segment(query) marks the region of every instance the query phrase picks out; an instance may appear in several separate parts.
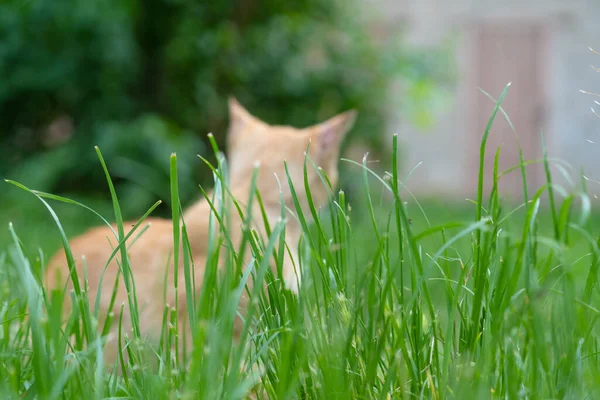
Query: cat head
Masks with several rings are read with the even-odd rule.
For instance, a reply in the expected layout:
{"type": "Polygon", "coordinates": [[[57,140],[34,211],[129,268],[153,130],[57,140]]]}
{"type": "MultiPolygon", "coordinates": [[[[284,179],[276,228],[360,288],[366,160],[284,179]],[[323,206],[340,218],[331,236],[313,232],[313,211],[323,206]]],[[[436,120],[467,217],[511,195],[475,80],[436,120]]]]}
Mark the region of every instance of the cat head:
{"type": "MultiPolygon", "coordinates": [[[[339,154],[341,142],[354,123],[357,111],[352,110],[337,115],[324,122],[305,128],[298,128],[287,126],[270,125],[252,115],[234,98],[229,98],[230,123],[228,134],[228,158],[231,187],[249,189],[255,164],[259,166],[257,185],[264,204],[268,206],[279,206],[281,193],[287,206],[294,210],[294,205],[285,169],[285,162],[297,196],[303,209],[307,211],[307,193],[305,189],[304,178],[305,155],[307,150],[310,160],[306,159],[306,173],[313,201],[317,208],[325,205],[329,199],[330,192],[324,184],[313,164],[322,169],[334,188],[337,183],[339,154]]],[[[309,212],[304,213],[309,216],[309,212]]]]}

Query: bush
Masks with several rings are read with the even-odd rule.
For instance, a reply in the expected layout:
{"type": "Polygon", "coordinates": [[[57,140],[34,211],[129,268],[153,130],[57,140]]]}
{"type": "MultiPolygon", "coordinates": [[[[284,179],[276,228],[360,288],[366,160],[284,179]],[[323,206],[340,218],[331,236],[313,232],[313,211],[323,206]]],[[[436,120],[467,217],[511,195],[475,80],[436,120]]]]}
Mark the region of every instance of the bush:
{"type": "MultiPolygon", "coordinates": [[[[0,4],[0,74],[3,80],[0,90],[0,129],[3,134],[0,152],[0,172],[25,182],[35,181],[37,188],[54,192],[74,192],[91,196],[100,195],[104,188],[92,147],[101,143],[109,165],[120,167],[118,187],[138,200],[130,210],[134,215],[142,212],[157,193],[167,199],[157,187],[168,179],[168,153],[178,150],[183,157],[196,161],[191,166],[201,165],[195,154],[206,154],[206,133],[213,132],[222,146],[227,122],[226,97],[233,93],[255,114],[273,123],[308,125],[355,106],[361,112],[352,136],[363,140],[366,145],[384,154],[384,127],[388,85],[395,74],[407,72],[410,80],[426,80],[436,73],[431,67],[370,39],[366,27],[358,18],[358,6],[349,1],[305,0],[286,2],[267,0],[200,2],[188,0],[114,0],[57,2],[48,0],[12,1],[0,4]],[[44,179],[35,178],[42,171],[44,179]]],[[[182,175],[182,180],[206,182],[208,169],[192,168],[182,175]]],[[[182,194],[184,203],[197,191],[182,194]]]]}

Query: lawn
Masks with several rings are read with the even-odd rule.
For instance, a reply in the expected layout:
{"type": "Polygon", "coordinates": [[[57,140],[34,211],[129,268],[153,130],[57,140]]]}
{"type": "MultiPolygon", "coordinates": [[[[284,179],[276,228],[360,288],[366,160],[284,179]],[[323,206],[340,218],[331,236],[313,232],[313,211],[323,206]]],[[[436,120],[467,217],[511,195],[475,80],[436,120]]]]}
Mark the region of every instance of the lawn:
{"type": "MultiPolygon", "coordinates": [[[[95,310],[82,296],[80,308],[70,316],[66,328],[60,324],[63,293],[47,293],[38,285],[41,261],[61,245],[60,231],[43,204],[30,192],[8,187],[18,201],[3,209],[1,238],[5,251],[0,257],[1,291],[0,322],[0,392],[6,398],[173,398],[245,398],[250,391],[269,398],[361,399],[418,398],[437,399],[504,398],[584,399],[600,398],[600,363],[598,357],[598,322],[600,303],[597,287],[598,249],[598,213],[586,203],[585,188],[565,197],[541,188],[537,193],[527,193],[528,202],[518,205],[506,204],[498,192],[482,193],[480,198],[456,203],[429,199],[419,203],[403,188],[395,165],[390,166],[391,176],[381,177],[356,164],[356,177],[363,181],[361,193],[336,193],[329,209],[315,214],[315,223],[305,226],[306,238],[302,244],[303,285],[298,296],[293,296],[267,267],[269,260],[282,252],[275,244],[284,227],[277,225],[263,242],[248,234],[247,246],[254,256],[253,275],[268,282],[268,291],[253,289],[240,342],[233,340],[232,326],[236,301],[243,289],[243,276],[234,275],[231,268],[216,280],[216,264],[207,265],[209,280],[196,300],[175,306],[192,309],[194,348],[186,360],[174,356],[167,348],[184,332],[169,323],[169,309],[165,307],[164,330],[153,359],[160,363],[153,368],[135,346],[141,339],[130,332],[123,333],[122,341],[133,340],[126,350],[130,360],[120,376],[101,362],[102,345],[94,326],[95,310]]],[[[49,199],[69,237],[101,222],[90,211],[49,199]]],[[[108,217],[111,209],[99,202],[99,211],[108,217]]],[[[177,192],[172,193],[172,204],[178,204],[177,192]]],[[[183,269],[193,268],[187,259],[183,269]]]]}

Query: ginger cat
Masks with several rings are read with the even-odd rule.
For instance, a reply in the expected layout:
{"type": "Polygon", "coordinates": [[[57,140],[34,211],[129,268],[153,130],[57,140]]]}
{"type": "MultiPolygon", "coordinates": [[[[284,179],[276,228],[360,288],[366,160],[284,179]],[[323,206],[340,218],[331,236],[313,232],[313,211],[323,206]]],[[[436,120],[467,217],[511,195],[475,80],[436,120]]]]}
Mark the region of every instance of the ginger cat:
{"type": "MultiPolygon", "coordinates": [[[[303,184],[305,152],[310,140],[309,156],[327,175],[333,186],[337,181],[337,166],[340,143],[354,122],[356,114],[353,110],[338,115],[322,123],[302,129],[285,126],[272,126],[254,117],[232,97],[229,101],[230,123],[227,136],[228,146],[229,186],[233,196],[242,205],[248,198],[254,165],[259,165],[257,187],[262,199],[270,226],[274,226],[281,216],[281,195],[278,176],[286,207],[295,210],[284,167],[285,160],[300,203],[307,208],[307,196],[303,184]]],[[[163,288],[166,266],[170,263],[166,303],[174,306],[173,271],[173,227],[171,219],[147,218],[143,224],[151,226],[131,245],[131,240],[127,243],[129,257],[137,294],[142,336],[157,336],[161,330],[164,305],[163,288]]],[[[92,305],[96,296],[102,272],[117,241],[108,226],[95,228],[72,240],[70,244],[76,262],[79,278],[83,279],[82,257],[85,257],[89,288],[88,296],[92,305]]],[[[207,250],[210,207],[203,198],[184,211],[183,218],[187,227],[195,267],[196,291],[201,289],[207,250]]],[[[297,247],[302,231],[299,222],[291,215],[286,222],[286,242],[294,260],[285,255],[283,273],[286,287],[297,293],[299,283],[299,271],[296,271],[297,247]]],[[[127,304],[125,285],[120,281],[114,309],[109,309],[112,287],[118,272],[117,260],[121,258],[118,252],[104,273],[100,305],[101,323],[108,313],[113,313],[117,322],[121,303],[127,304]]],[[[72,288],[65,254],[60,250],[50,261],[46,276],[46,285],[72,288]]],[[[307,169],[314,204],[317,208],[326,205],[330,196],[310,162],[307,169]]],[[[116,354],[116,331],[119,323],[113,323],[113,330],[105,347],[106,362],[114,362],[116,354]]],[[[179,271],[179,320],[181,324],[186,318],[184,273],[179,271]]],[[[233,245],[237,246],[242,235],[239,215],[232,211],[230,227],[233,245]]],[[[126,332],[132,327],[127,305],[123,317],[123,327],[126,332]]],[[[257,205],[251,214],[256,222],[262,219],[257,205]]],[[[125,235],[135,221],[124,223],[125,235]]],[[[263,223],[252,227],[263,233],[263,223]]]]}

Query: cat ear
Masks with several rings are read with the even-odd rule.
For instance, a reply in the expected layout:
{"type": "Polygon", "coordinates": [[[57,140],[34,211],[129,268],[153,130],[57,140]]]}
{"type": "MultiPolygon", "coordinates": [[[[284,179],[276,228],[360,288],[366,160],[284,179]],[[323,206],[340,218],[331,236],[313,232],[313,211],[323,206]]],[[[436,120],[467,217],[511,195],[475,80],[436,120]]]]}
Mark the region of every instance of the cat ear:
{"type": "Polygon", "coordinates": [[[228,98],[229,113],[230,117],[232,123],[236,123],[249,124],[260,122],[257,118],[251,115],[238,101],[235,97],[232,96],[228,98]]]}
{"type": "Polygon", "coordinates": [[[239,103],[235,97],[229,97],[228,101],[230,122],[229,120],[228,141],[232,144],[240,140],[241,137],[248,137],[257,131],[263,130],[266,124],[257,118],[253,116],[239,103]]]}
{"type": "Polygon", "coordinates": [[[334,151],[338,150],[340,144],[347,133],[353,126],[357,116],[357,112],[354,110],[350,110],[337,115],[324,122],[320,123],[315,127],[316,131],[315,137],[313,137],[313,141],[318,141],[319,148],[324,151],[334,151]]]}

